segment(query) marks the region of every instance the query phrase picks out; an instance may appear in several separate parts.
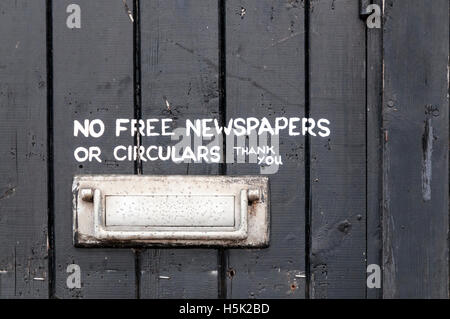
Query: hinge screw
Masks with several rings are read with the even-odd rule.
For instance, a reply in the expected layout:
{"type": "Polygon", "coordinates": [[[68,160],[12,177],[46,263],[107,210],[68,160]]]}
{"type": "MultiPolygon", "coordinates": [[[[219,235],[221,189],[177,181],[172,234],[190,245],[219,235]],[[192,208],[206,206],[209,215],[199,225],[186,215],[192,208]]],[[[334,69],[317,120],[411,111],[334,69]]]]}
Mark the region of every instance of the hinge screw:
{"type": "Polygon", "coordinates": [[[260,189],[249,189],[248,192],[248,199],[250,202],[257,201],[261,198],[261,193],[260,189]]]}
{"type": "Polygon", "coordinates": [[[81,199],[84,201],[89,202],[93,202],[94,192],[94,190],[90,188],[86,189],[81,189],[80,191],[81,195],[81,199]]]}

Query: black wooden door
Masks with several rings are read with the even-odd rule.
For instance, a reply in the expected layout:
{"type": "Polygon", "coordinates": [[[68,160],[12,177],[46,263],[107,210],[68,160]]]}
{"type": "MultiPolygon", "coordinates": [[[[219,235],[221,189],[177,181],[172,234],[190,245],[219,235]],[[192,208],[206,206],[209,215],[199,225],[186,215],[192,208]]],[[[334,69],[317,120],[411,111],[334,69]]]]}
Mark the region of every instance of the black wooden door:
{"type": "Polygon", "coordinates": [[[448,297],[448,158],[449,124],[448,101],[449,4],[447,0],[373,1],[341,0],[57,0],[5,0],[0,3],[0,221],[0,298],[349,298],[448,297]],[[268,175],[271,189],[271,243],[266,249],[187,248],[74,248],[72,240],[72,179],[75,174],[224,175],[268,175]],[[276,145],[284,164],[268,170],[254,163],[243,163],[233,151],[234,142],[224,136],[215,141],[223,150],[223,163],[172,163],[168,161],[117,161],[113,154],[113,145],[174,145],[173,138],[116,136],[114,130],[107,130],[101,138],[73,136],[74,121],[101,119],[107,127],[114,127],[116,119],[171,118],[176,125],[182,125],[186,119],[215,118],[223,124],[236,117],[265,117],[272,121],[281,116],[330,120],[330,137],[280,135],[276,145]],[[75,147],[101,147],[103,162],[75,160],[75,147]],[[363,8],[371,2],[381,9],[382,27],[367,27],[363,8]],[[383,283],[382,289],[367,286],[368,265],[381,266],[383,283]],[[81,288],[68,286],[69,265],[77,265],[81,273],[81,288]]]}

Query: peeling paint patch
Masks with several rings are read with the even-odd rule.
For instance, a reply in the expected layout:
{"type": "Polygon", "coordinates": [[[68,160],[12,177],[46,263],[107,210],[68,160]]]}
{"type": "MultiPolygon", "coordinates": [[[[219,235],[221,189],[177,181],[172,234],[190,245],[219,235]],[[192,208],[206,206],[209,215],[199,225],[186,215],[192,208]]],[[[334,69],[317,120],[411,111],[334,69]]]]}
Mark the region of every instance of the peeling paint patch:
{"type": "Polygon", "coordinates": [[[122,0],[122,1],[124,5],[125,10],[129,17],[132,23],[133,22],[134,24],[134,19],[132,13],[132,12],[129,7],[126,1],[127,0],[122,0]]]}
{"type": "Polygon", "coordinates": [[[11,187],[9,188],[0,195],[0,200],[2,200],[10,197],[15,194],[16,188],[17,187],[11,187]]]}
{"type": "Polygon", "coordinates": [[[422,196],[424,201],[431,201],[431,192],[432,170],[432,163],[433,141],[433,129],[431,120],[432,119],[428,118],[425,123],[424,133],[422,139],[423,156],[422,169],[422,196]]]}
{"type": "Polygon", "coordinates": [[[237,13],[239,16],[240,14],[241,19],[245,19],[244,18],[246,14],[246,8],[242,7],[241,6],[237,13]]]}
{"type": "Polygon", "coordinates": [[[169,102],[166,96],[163,96],[163,99],[166,105],[168,111],[171,111],[171,107],[169,102]]]}

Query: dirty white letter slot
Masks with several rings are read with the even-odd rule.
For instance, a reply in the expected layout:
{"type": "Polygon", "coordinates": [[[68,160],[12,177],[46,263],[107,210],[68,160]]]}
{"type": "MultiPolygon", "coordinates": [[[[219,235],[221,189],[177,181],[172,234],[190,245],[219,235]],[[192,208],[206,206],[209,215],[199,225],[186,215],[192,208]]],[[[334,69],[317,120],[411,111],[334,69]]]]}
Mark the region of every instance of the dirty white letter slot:
{"type": "Polygon", "coordinates": [[[73,185],[74,243],[78,246],[223,246],[232,247],[263,247],[269,244],[269,198],[267,177],[253,176],[232,177],[226,176],[148,176],[126,175],[84,175],[74,177],[73,185]]]}

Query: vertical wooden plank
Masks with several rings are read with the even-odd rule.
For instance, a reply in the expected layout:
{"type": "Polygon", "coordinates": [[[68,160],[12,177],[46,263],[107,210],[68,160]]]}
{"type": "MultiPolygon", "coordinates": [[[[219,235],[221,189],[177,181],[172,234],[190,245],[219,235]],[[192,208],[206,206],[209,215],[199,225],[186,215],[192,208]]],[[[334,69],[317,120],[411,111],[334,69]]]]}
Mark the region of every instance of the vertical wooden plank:
{"type": "MultiPolygon", "coordinates": [[[[286,1],[264,0],[260,1],[240,0],[226,0],[226,120],[239,117],[266,117],[273,123],[275,117],[303,117],[305,97],[304,90],[304,9],[300,1],[286,1]]],[[[304,136],[289,136],[286,132],[279,135],[280,147],[279,153],[283,160],[283,165],[269,176],[271,192],[271,240],[269,248],[248,250],[232,249],[228,251],[228,266],[227,293],[229,298],[303,298],[305,294],[305,253],[304,152],[304,136]]],[[[228,164],[227,173],[231,175],[260,174],[260,167],[255,164],[228,164]]]]}
{"type": "MultiPolygon", "coordinates": [[[[382,124],[381,120],[382,106],[382,28],[367,28],[367,83],[366,87],[367,101],[367,108],[366,112],[367,124],[367,223],[367,265],[375,264],[381,267],[382,253],[382,229],[381,224],[382,204],[382,124]]],[[[374,299],[381,298],[382,294],[382,288],[367,288],[367,298],[374,299]]],[[[376,0],[372,2],[382,8],[382,0],[376,0]]]]}
{"type": "MultiPolygon", "coordinates": [[[[218,103],[218,12],[217,1],[205,0],[191,1],[163,0],[141,1],[141,48],[142,70],[142,118],[171,118],[173,122],[173,129],[184,127],[186,119],[217,118],[219,114],[218,103]]],[[[218,280],[217,249],[149,249],[141,253],[141,270],[140,293],[142,298],[217,298],[218,280]]],[[[175,164],[170,161],[142,162],[143,174],[198,174],[211,175],[218,174],[218,164],[191,163],[175,164]]],[[[164,146],[175,145],[179,140],[172,141],[169,136],[161,137],[142,137],[142,144],[147,147],[151,145],[164,146]]],[[[202,144],[207,145],[209,140],[202,144]]]]}
{"type": "Polygon", "coordinates": [[[409,1],[407,5],[396,1],[388,0],[385,4],[384,45],[384,90],[383,105],[384,143],[383,167],[384,171],[383,254],[384,279],[383,284],[383,297],[388,298],[449,298],[448,284],[448,240],[449,222],[448,198],[449,192],[448,169],[449,118],[448,81],[449,29],[449,3],[445,0],[428,1],[420,0],[409,1]]]}
{"type": "Polygon", "coordinates": [[[312,198],[311,211],[311,297],[316,298],[364,298],[366,291],[366,157],[365,84],[365,24],[359,17],[359,1],[350,0],[334,1],[311,1],[310,16],[310,112],[312,118],[327,118],[330,122],[331,134],[328,139],[311,138],[311,194],[312,198]]]}
{"type": "Polygon", "coordinates": [[[45,1],[6,0],[0,3],[0,83],[0,163],[0,246],[0,298],[48,298],[47,221],[47,134],[46,91],[47,87],[46,72],[46,10],[45,1]]]}
{"type": "MultiPolygon", "coordinates": [[[[133,173],[133,162],[116,162],[113,157],[113,149],[115,145],[133,145],[133,139],[129,136],[115,137],[114,127],[116,118],[133,118],[133,24],[121,1],[58,0],[53,2],[54,118],[54,194],[56,298],[82,298],[131,298],[135,296],[135,277],[134,256],[131,250],[119,249],[96,249],[74,248],[72,241],[72,198],[71,187],[73,174],[133,173]],[[73,137],[73,120],[97,119],[103,120],[107,129],[101,138],[73,137]],[[74,157],[74,149],[79,146],[99,146],[102,151],[102,163],[94,162],[78,163],[74,157]],[[70,263],[80,265],[82,285],[81,289],[68,289],[66,282],[68,275],[65,270],[70,263]],[[81,28],[69,29],[66,25],[66,20],[69,15],[66,11],[67,5],[77,3],[81,9],[81,28]]],[[[127,5],[132,8],[129,0],[127,5]]]]}

